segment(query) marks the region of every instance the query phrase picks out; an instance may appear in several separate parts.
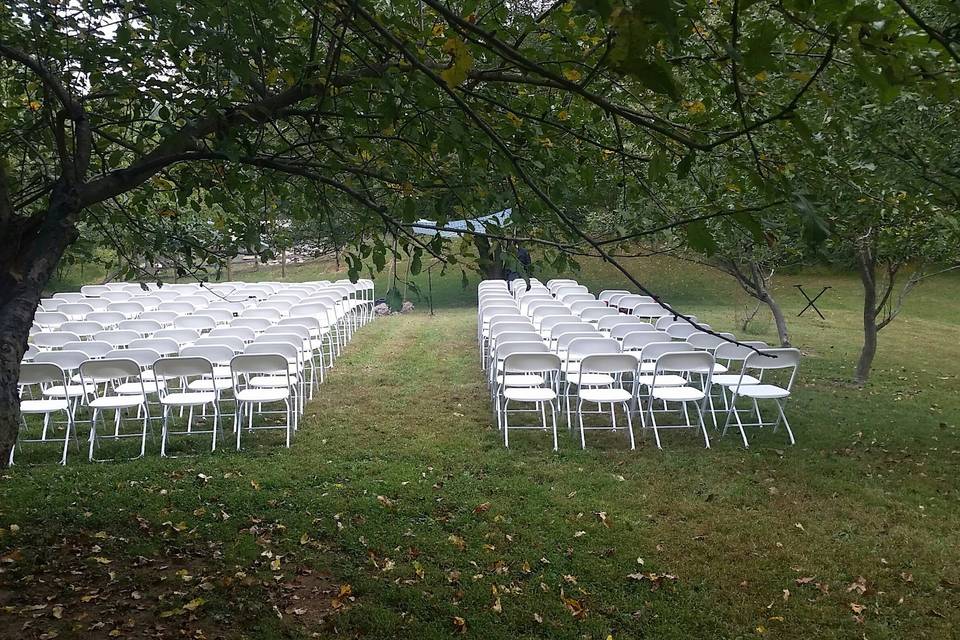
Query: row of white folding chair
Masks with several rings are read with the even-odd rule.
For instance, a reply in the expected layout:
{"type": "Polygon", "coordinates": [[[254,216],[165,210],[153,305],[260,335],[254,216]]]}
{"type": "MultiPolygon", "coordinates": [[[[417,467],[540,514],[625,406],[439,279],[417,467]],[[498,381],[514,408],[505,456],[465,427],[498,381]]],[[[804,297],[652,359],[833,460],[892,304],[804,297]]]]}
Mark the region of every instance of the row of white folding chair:
{"type": "MultiPolygon", "coordinates": [[[[25,364],[26,375],[21,380],[22,386],[38,383],[36,364],[49,375],[52,365],[58,368],[57,384],[48,386],[40,400],[29,400],[24,414],[44,413],[44,425],[40,441],[48,441],[48,422],[50,414],[63,410],[67,412],[67,431],[63,440],[64,446],[62,462],[66,460],[67,445],[75,422],[76,400],[81,397],[91,410],[90,457],[92,461],[97,440],[96,421],[99,412],[109,409],[115,410],[115,429],[112,438],[119,439],[129,435],[120,433],[121,410],[136,407],[144,416],[141,432],[141,456],[144,452],[149,413],[149,397],[156,394],[164,408],[164,434],[160,451],[163,456],[167,435],[167,404],[164,399],[166,388],[163,377],[157,378],[154,365],[165,356],[160,350],[144,348],[107,352],[100,362],[105,365],[89,365],[92,361],[83,351],[67,351],[38,354],[38,362],[25,364]],[[117,385],[118,375],[108,379],[84,378],[85,368],[100,370],[117,361],[134,362],[137,366],[136,375],[131,369],[117,385]],[[112,386],[113,396],[98,394],[97,384],[109,382],[112,386]],[[79,381],[67,376],[69,369],[78,369],[79,381]]],[[[304,363],[303,334],[292,333],[293,326],[282,330],[291,333],[263,334],[261,342],[245,346],[245,351],[257,355],[284,354],[288,365],[283,375],[293,374],[298,384],[293,386],[292,399],[300,398],[299,406],[295,406],[297,413],[302,412],[307,369],[304,363]]],[[[220,349],[219,363],[236,355],[234,348],[214,345],[204,346],[186,347],[182,355],[191,356],[190,349],[208,356],[220,349]]],[[[276,396],[275,391],[259,392],[250,391],[247,395],[255,399],[258,406],[276,396]]],[[[253,408],[244,405],[244,395],[236,396],[237,414],[246,413],[252,427],[253,408]]],[[[287,406],[288,447],[290,430],[296,428],[296,413],[292,420],[287,406]]],[[[174,403],[184,401],[178,406],[193,406],[190,402],[198,397],[184,398],[177,396],[174,403]]],[[[275,381],[265,379],[260,386],[269,388],[276,387],[275,381]]],[[[211,369],[208,384],[216,387],[216,377],[211,369]]],[[[214,409],[214,447],[216,442],[217,413],[214,409]]],[[[247,386],[257,387],[257,381],[252,379],[247,386]]],[[[237,433],[237,447],[241,443],[237,433]]]]}

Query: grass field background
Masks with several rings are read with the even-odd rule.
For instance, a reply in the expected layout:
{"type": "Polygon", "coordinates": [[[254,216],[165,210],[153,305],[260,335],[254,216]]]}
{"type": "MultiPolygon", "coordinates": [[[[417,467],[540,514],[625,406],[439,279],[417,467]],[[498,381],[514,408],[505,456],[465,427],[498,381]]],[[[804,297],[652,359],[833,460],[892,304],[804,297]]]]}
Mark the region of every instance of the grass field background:
{"type": "MultiPolygon", "coordinates": [[[[860,288],[855,276],[811,271],[779,278],[776,292],[789,317],[793,341],[806,354],[789,414],[799,443],[789,448],[782,433],[756,433],[747,452],[732,433],[706,451],[694,433],[667,433],[662,453],[643,435],[632,453],[623,438],[591,433],[586,452],[564,428],[557,454],[541,432],[519,433],[504,450],[492,419],[475,343],[475,282],[462,290],[458,274],[433,278],[434,317],[422,299],[412,314],[381,319],[359,332],[308,409],[292,449],[282,449],[279,438],[264,434],[245,441],[246,450],[159,460],[154,442],[146,460],[92,466],[73,452],[67,468],[54,467],[52,451],[31,451],[0,479],[0,637],[408,638],[853,638],[956,637],[960,575],[958,338],[960,279],[936,277],[912,294],[901,317],[883,332],[873,380],[863,390],[848,385],[859,345],[860,288]],[[792,284],[832,287],[818,303],[827,317],[794,317],[805,303],[792,284]]],[[[752,304],[721,274],[671,260],[636,260],[630,265],[639,278],[668,301],[723,330],[734,330],[752,304]]],[[[608,267],[588,261],[577,277],[593,290],[626,287],[608,267]]],[[[287,267],[289,281],[329,277],[326,263],[287,267]]],[[[749,335],[774,341],[773,322],[760,320],[749,335]]],[[[244,279],[280,279],[277,270],[260,269],[244,279]]]]}

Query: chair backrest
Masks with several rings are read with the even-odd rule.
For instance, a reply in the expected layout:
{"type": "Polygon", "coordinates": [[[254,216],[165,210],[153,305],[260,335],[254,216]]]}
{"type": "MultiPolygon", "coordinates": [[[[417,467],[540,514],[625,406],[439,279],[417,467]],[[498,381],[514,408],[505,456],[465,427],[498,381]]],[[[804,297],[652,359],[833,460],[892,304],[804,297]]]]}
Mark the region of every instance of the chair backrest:
{"type": "Polygon", "coordinates": [[[690,345],[686,343],[682,343],[663,341],[649,343],[643,346],[640,351],[640,360],[648,362],[654,362],[662,355],[667,353],[688,352],[694,352],[694,348],[690,345]]]}
{"type": "Polygon", "coordinates": [[[501,332],[496,336],[491,338],[491,342],[496,346],[513,342],[542,342],[538,333],[531,330],[522,330],[518,331],[501,332]]]}
{"type": "Polygon", "coordinates": [[[22,385],[44,384],[53,383],[66,386],[66,376],[63,369],[56,364],[48,362],[29,362],[20,364],[20,373],[18,383],[22,385]]]}
{"type": "Polygon", "coordinates": [[[621,315],[617,310],[606,307],[602,308],[586,308],[579,314],[582,320],[592,323],[598,323],[605,319],[615,319],[621,317],[621,315]]]}
{"type": "Polygon", "coordinates": [[[145,311],[154,310],[164,301],[162,299],[153,295],[146,296],[140,295],[130,300],[138,303],[143,306],[145,311]]]}
{"type": "Polygon", "coordinates": [[[62,350],[58,351],[39,353],[34,357],[33,362],[42,363],[49,363],[57,365],[66,372],[71,372],[79,369],[80,365],[90,359],[87,354],[81,351],[71,350],[62,350]]]}
{"type": "Polygon", "coordinates": [[[50,349],[61,348],[66,344],[72,342],[79,341],[80,337],[74,333],[63,331],[55,331],[51,332],[42,332],[34,335],[31,340],[32,344],[41,349],[50,349]]]}
{"type": "Polygon", "coordinates": [[[620,338],[627,333],[634,331],[640,331],[645,330],[654,331],[655,329],[652,324],[644,322],[639,318],[621,315],[601,318],[598,324],[598,328],[609,331],[611,336],[620,338]]]}
{"type": "Polygon", "coordinates": [[[178,299],[175,301],[163,302],[157,306],[157,311],[170,311],[179,314],[184,314],[193,313],[197,308],[194,304],[187,302],[183,302],[178,299]]]}
{"type": "Polygon", "coordinates": [[[194,356],[162,357],[153,364],[153,371],[156,377],[161,379],[174,378],[189,378],[206,376],[213,379],[213,363],[205,358],[194,356]]]}
{"type": "Polygon", "coordinates": [[[618,298],[617,303],[618,308],[630,313],[634,310],[637,305],[655,302],[650,296],[633,294],[629,294],[618,298]]]}
{"type": "Polygon", "coordinates": [[[87,315],[94,312],[93,306],[82,302],[68,302],[58,306],[57,311],[66,315],[72,320],[81,320],[85,319],[87,315]]]}
{"type": "Polygon", "coordinates": [[[34,315],[34,322],[42,328],[56,328],[69,320],[66,314],[53,311],[37,311],[34,315]]]}
{"type": "Polygon", "coordinates": [[[211,308],[208,307],[202,310],[202,315],[212,318],[217,325],[226,325],[234,319],[234,315],[233,312],[225,309],[211,308]]]}
{"type": "Polygon", "coordinates": [[[273,354],[285,357],[289,363],[299,361],[301,353],[300,348],[288,342],[278,340],[276,341],[270,341],[256,342],[245,346],[244,354],[273,354]]]}
{"type": "MultiPolygon", "coordinates": [[[[582,315],[582,312],[588,309],[601,309],[612,312],[616,312],[616,310],[609,309],[604,303],[594,299],[589,300],[580,300],[573,302],[568,305],[572,313],[576,315],[582,315]]],[[[565,305],[567,302],[565,299],[564,301],[565,305]]]]}
{"type": "Polygon", "coordinates": [[[142,372],[141,366],[136,361],[126,358],[113,357],[97,360],[88,360],[80,365],[80,374],[85,388],[87,383],[128,378],[138,378],[142,372]]]}
{"type": "Polygon", "coordinates": [[[311,337],[309,329],[300,325],[294,324],[281,325],[280,324],[269,327],[261,334],[260,338],[270,335],[286,334],[299,336],[303,341],[308,343],[311,337]]]}
{"type": "Polygon", "coordinates": [[[660,305],[654,302],[643,302],[635,305],[632,311],[632,315],[642,319],[649,319],[658,318],[669,315],[669,312],[660,305]]]}
{"type": "Polygon", "coordinates": [[[500,333],[511,331],[534,331],[533,323],[526,319],[522,319],[508,318],[510,319],[492,321],[489,326],[490,337],[494,337],[500,333]]]}
{"type": "Polygon", "coordinates": [[[177,354],[180,350],[180,346],[179,342],[171,338],[162,338],[152,337],[150,338],[141,338],[131,341],[127,347],[129,349],[151,349],[156,351],[162,356],[168,356],[177,354]]]}
{"type": "Polygon", "coordinates": [[[519,341],[498,345],[494,352],[493,358],[498,361],[502,361],[511,355],[517,353],[549,353],[549,351],[543,343],[539,341],[519,341]]]}
{"type": "Polygon", "coordinates": [[[580,362],[580,374],[595,373],[613,374],[632,373],[637,369],[637,360],[630,355],[624,354],[595,354],[585,356],[580,362]]]}
{"type": "Polygon", "coordinates": [[[542,373],[555,372],[559,370],[561,365],[560,359],[556,354],[536,352],[516,352],[505,356],[502,367],[503,373],[542,373]]]}
{"type": "Polygon", "coordinates": [[[621,347],[619,342],[610,338],[602,337],[579,337],[570,341],[567,346],[567,361],[578,361],[589,355],[600,354],[616,354],[621,352],[621,347]]]}
{"type": "Polygon", "coordinates": [[[715,350],[718,346],[727,342],[722,337],[703,332],[694,332],[687,336],[686,341],[697,349],[711,351],[715,350]]]}
{"type": "Polygon", "coordinates": [[[557,299],[562,299],[563,295],[576,294],[585,294],[590,292],[586,286],[574,284],[565,284],[563,285],[552,288],[552,292],[557,299]]]}
{"type": "MultiPolygon", "coordinates": [[[[563,321],[554,323],[549,329],[547,336],[550,340],[555,340],[561,335],[565,333],[586,333],[595,334],[594,328],[591,324],[575,318],[576,317],[566,317],[563,321]]],[[[543,329],[543,324],[540,328],[543,329]]]]}
{"type": "Polygon", "coordinates": [[[108,305],[107,310],[119,312],[128,316],[135,317],[143,313],[147,309],[141,304],[133,300],[121,302],[113,302],[108,305]]]}
{"type": "Polygon", "coordinates": [[[38,348],[32,344],[28,344],[21,361],[24,362],[29,362],[33,360],[40,352],[38,348]]]}
{"type": "Polygon", "coordinates": [[[672,344],[664,333],[659,332],[655,331],[634,331],[626,333],[623,337],[621,343],[623,351],[640,351],[649,344],[660,343],[672,344]]]}
{"type": "Polygon", "coordinates": [[[539,322],[539,330],[546,335],[549,335],[553,328],[560,325],[566,325],[587,324],[568,314],[564,314],[560,315],[553,315],[542,317],[539,322]]]}
{"type": "Polygon", "coordinates": [[[240,315],[241,318],[254,318],[265,319],[273,323],[277,322],[281,319],[282,315],[280,311],[274,308],[256,307],[245,309],[240,315]]]}
{"type": "Polygon", "coordinates": [[[183,357],[196,357],[203,358],[217,365],[228,365],[237,353],[231,347],[223,345],[195,345],[182,348],[179,354],[183,357]]]}
{"type": "Polygon", "coordinates": [[[53,294],[53,297],[64,300],[68,302],[78,302],[83,300],[85,296],[81,293],[77,292],[60,292],[53,294]]]}
{"type": "Polygon", "coordinates": [[[122,313],[114,311],[95,311],[86,315],[85,320],[97,322],[106,327],[110,327],[115,326],[125,320],[126,316],[122,313]]]}
{"type": "Polygon", "coordinates": [[[219,337],[229,337],[239,339],[245,343],[252,342],[257,334],[252,329],[245,327],[230,326],[228,327],[218,327],[210,331],[207,335],[208,338],[219,337]]]}
{"type": "Polygon", "coordinates": [[[162,311],[157,310],[153,311],[146,311],[139,316],[138,320],[152,320],[158,322],[163,326],[168,326],[172,324],[175,319],[180,315],[176,312],[172,311],[162,311]]]}
{"type": "Polygon", "coordinates": [[[242,327],[250,329],[256,333],[260,333],[273,324],[271,321],[263,318],[247,318],[241,317],[233,319],[229,326],[234,327],[242,327]]]}
{"type": "Polygon", "coordinates": [[[201,332],[211,330],[216,327],[216,322],[214,318],[206,315],[184,315],[174,320],[174,328],[188,328],[197,330],[201,332]]]}
{"type": "Polygon", "coordinates": [[[123,302],[128,300],[133,297],[133,294],[127,291],[116,290],[112,290],[100,294],[100,297],[111,302],[123,302]]]}
{"type": "Polygon", "coordinates": [[[255,374],[286,375],[288,380],[288,387],[290,383],[289,370],[287,359],[282,354],[263,352],[237,355],[230,361],[230,367],[235,379],[239,382],[241,376],[250,376],[255,374]]]}
{"type": "Polygon", "coordinates": [[[207,334],[197,339],[192,345],[199,346],[216,345],[229,347],[235,354],[243,352],[247,343],[242,339],[238,337],[226,336],[221,335],[213,336],[207,334]]]}
{"type": "MultiPolygon", "coordinates": [[[[659,330],[664,330],[669,326],[678,322],[686,322],[677,316],[669,313],[668,314],[660,317],[655,323],[655,328],[659,330]]],[[[698,320],[696,316],[687,316],[692,321],[697,322],[698,320]]]]}
{"type": "Polygon", "coordinates": [[[210,301],[206,296],[200,295],[182,295],[177,301],[177,302],[193,304],[196,309],[201,309],[206,307],[210,301]]]}
{"type": "Polygon", "coordinates": [[[110,287],[103,285],[85,285],[80,287],[80,293],[86,297],[100,297],[102,294],[111,291],[110,287]]]}
{"type": "Polygon", "coordinates": [[[631,293],[626,290],[602,290],[598,296],[598,300],[605,302],[609,301],[612,296],[617,295],[628,295],[631,293]]]}
{"type": "Polygon", "coordinates": [[[535,318],[541,318],[550,315],[556,315],[573,314],[568,307],[559,301],[553,300],[536,300],[529,303],[527,307],[526,315],[535,318]]]}
{"type": "Polygon", "coordinates": [[[111,352],[106,355],[105,359],[112,359],[116,358],[127,359],[135,362],[143,369],[147,369],[151,368],[154,362],[161,357],[160,353],[153,349],[140,348],[136,349],[118,349],[111,352]]]}
{"type": "Polygon", "coordinates": [[[795,380],[801,356],[800,351],[794,348],[765,348],[758,353],[754,351],[747,355],[742,368],[743,373],[751,370],[758,371],[781,369],[791,369],[785,388],[790,391],[795,380]]]}
{"type": "Polygon", "coordinates": [[[199,338],[199,333],[196,329],[182,328],[169,328],[162,329],[154,333],[152,337],[159,338],[171,338],[177,341],[181,346],[191,344],[199,338]]]}
{"type": "Polygon", "coordinates": [[[100,341],[106,342],[114,346],[114,348],[128,346],[132,341],[141,337],[140,333],[130,330],[109,330],[107,331],[101,331],[94,334],[94,339],[100,341]]]}
{"type": "Polygon", "coordinates": [[[91,321],[71,321],[62,323],[59,327],[59,331],[67,331],[75,333],[81,337],[88,336],[92,336],[99,332],[104,330],[103,325],[97,322],[91,321]]]}
{"type": "Polygon", "coordinates": [[[134,320],[126,320],[119,323],[117,329],[134,331],[143,336],[147,336],[161,330],[162,324],[156,320],[144,319],[138,319],[134,320]]]}
{"type": "Polygon", "coordinates": [[[78,351],[85,353],[89,358],[94,359],[102,358],[108,353],[116,348],[108,342],[96,340],[71,342],[63,345],[63,350],[78,351]]]}
{"type": "Polygon", "coordinates": [[[655,361],[655,373],[668,372],[686,372],[702,374],[711,375],[714,364],[714,358],[712,354],[702,351],[684,351],[682,352],[667,352],[658,356],[655,361]]]}
{"type": "Polygon", "coordinates": [[[101,298],[86,298],[83,303],[92,307],[95,312],[107,311],[111,302],[108,300],[101,298]]]}
{"type": "MultiPolygon", "coordinates": [[[[688,336],[701,331],[699,328],[685,321],[680,322],[676,322],[668,326],[665,330],[670,337],[676,339],[685,340],[688,336]]],[[[699,325],[703,327],[707,325],[699,325]]]]}
{"type": "Polygon", "coordinates": [[[564,293],[557,296],[557,300],[568,306],[569,306],[577,302],[597,302],[596,298],[591,294],[583,292],[570,292],[568,293],[564,293]]]}

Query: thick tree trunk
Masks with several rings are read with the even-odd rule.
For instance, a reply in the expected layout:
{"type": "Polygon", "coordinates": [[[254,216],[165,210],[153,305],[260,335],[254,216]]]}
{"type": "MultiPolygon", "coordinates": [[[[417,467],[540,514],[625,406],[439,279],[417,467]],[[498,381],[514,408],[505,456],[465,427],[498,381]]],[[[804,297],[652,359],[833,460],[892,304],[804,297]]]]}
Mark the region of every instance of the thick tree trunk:
{"type": "Polygon", "coordinates": [[[3,248],[3,256],[0,260],[0,467],[6,466],[20,427],[20,406],[18,383],[21,360],[26,349],[30,328],[44,288],[54,273],[64,251],[78,236],[73,222],[77,208],[76,192],[60,183],[52,192],[47,211],[34,218],[15,217],[7,221],[0,230],[0,244],[3,248]]]}
{"type": "Polygon", "coordinates": [[[864,291],[863,310],[863,325],[864,339],[857,365],[854,374],[854,383],[861,385],[865,384],[869,378],[877,348],[878,328],[876,318],[877,292],[876,287],[876,265],[869,247],[865,246],[858,250],[859,271],[864,291]]]}

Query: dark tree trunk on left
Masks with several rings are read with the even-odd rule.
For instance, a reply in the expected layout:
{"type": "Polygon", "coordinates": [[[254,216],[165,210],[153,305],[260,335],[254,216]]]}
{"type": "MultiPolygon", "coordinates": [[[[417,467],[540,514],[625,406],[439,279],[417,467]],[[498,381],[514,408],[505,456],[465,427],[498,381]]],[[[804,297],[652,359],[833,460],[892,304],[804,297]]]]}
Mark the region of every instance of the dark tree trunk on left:
{"type": "Polygon", "coordinates": [[[53,274],[65,250],[78,237],[74,222],[79,209],[79,200],[76,190],[61,181],[55,187],[51,194],[47,209],[30,217],[12,217],[5,220],[0,228],[0,246],[3,250],[0,260],[0,467],[6,466],[20,426],[20,404],[18,386],[20,364],[27,345],[30,328],[43,291],[53,274]]]}

